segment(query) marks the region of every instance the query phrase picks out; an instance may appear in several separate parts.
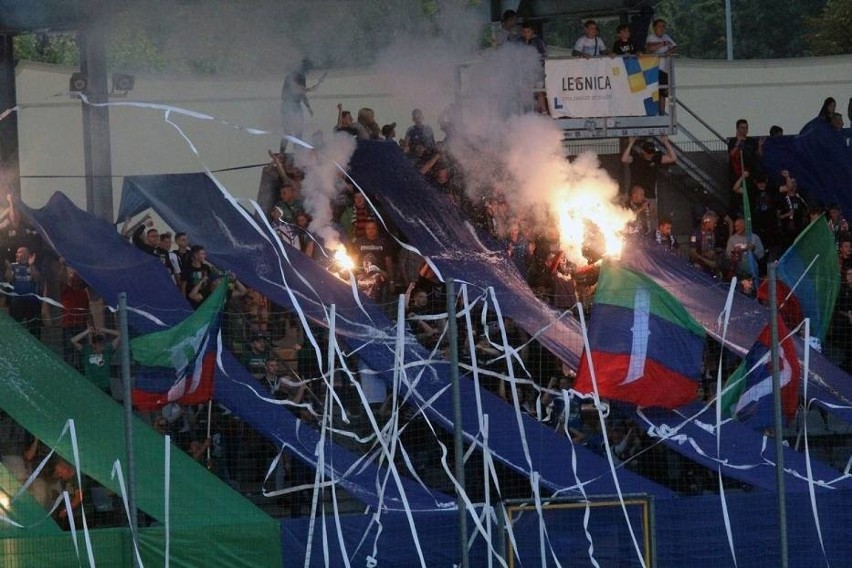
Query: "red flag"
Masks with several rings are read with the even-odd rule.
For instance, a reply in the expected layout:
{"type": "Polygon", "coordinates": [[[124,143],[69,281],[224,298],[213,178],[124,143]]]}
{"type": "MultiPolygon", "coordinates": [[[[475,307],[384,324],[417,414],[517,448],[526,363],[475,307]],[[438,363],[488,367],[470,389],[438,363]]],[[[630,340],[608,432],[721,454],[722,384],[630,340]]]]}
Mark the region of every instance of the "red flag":
{"type": "MultiPolygon", "coordinates": [[[[791,290],[782,280],[776,280],[776,301],[780,316],[788,328],[794,328],[800,324],[804,318],[800,304],[795,294],[790,294],[791,290]]],[[[760,284],[757,293],[757,299],[766,306],[769,301],[769,287],[768,280],[763,280],[760,284]]]]}
{"type": "MultiPolygon", "coordinates": [[[[772,398],[771,339],[770,326],[766,325],[741,364],[725,384],[725,391],[720,402],[724,415],[731,416],[756,428],[768,428],[774,423],[772,398]]],[[[792,336],[787,337],[788,331],[779,315],[778,322],[779,352],[779,368],[782,412],[787,419],[792,419],[795,415],[798,405],[800,374],[800,367],[792,336]]]]}
{"type": "Polygon", "coordinates": [[[176,402],[181,405],[193,405],[207,402],[212,399],[216,366],[216,351],[205,353],[202,359],[201,370],[197,381],[182,379],[166,392],[152,392],[140,389],[133,389],[132,396],[133,405],[141,412],[155,412],[171,402],[176,402]]]}

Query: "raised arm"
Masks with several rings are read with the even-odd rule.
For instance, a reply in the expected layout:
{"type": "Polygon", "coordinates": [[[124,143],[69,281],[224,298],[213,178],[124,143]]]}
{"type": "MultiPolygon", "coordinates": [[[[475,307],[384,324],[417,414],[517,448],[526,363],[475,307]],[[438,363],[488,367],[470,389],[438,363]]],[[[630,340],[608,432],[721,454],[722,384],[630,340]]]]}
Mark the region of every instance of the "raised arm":
{"type": "Polygon", "coordinates": [[[431,158],[420,167],[420,171],[421,175],[426,175],[434,166],[440,158],[441,156],[439,152],[436,152],[431,158]]]}
{"type": "Polygon", "coordinates": [[[187,296],[189,299],[198,302],[202,302],[204,299],[200,292],[201,288],[208,283],[208,277],[204,276],[189,292],[187,296]]]}
{"type": "Polygon", "coordinates": [[[99,334],[100,333],[111,336],[113,338],[111,343],[114,350],[118,350],[117,349],[121,342],[121,335],[119,331],[111,329],[104,328],[99,330],[99,334]]]}
{"type": "Polygon", "coordinates": [[[628,140],[628,144],[622,154],[621,158],[621,162],[625,164],[629,164],[633,162],[632,149],[637,139],[636,137],[631,136],[628,140]]]}
{"type": "Polygon", "coordinates": [[[34,282],[39,283],[41,282],[42,278],[41,274],[36,263],[36,252],[31,252],[28,259],[28,266],[30,274],[34,282]]]}
{"type": "Polygon", "coordinates": [[[745,181],[749,176],[749,171],[744,171],[742,175],[737,179],[732,189],[735,193],[740,194],[744,193],[742,187],[745,181]]]}
{"type": "Polygon", "coordinates": [[[660,138],[666,150],[666,154],[662,156],[661,163],[664,165],[668,165],[673,164],[677,162],[677,157],[674,148],[669,140],[667,135],[662,135],[660,138]]]}
{"type": "Polygon", "coordinates": [[[780,172],[785,181],[782,184],[779,188],[779,193],[787,193],[792,190],[797,189],[797,183],[795,179],[796,178],[792,178],[788,170],[783,170],[780,172]]]}
{"type": "Polygon", "coordinates": [[[72,344],[76,350],[81,351],[83,348],[81,341],[92,334],[94,330],[90,324],[86,330],[79,333],[70,339],[72,344]]]}
{"type": "Polygon", "coordinates": [[[131,223],[131,216],[125,219],[120,231],[121,235],[127,238],[129,238],[138,232],[141,234],[143,227],[147,226],[151,218],[150,214],[146,214],[134,223],[131,223]]]}
{"type": "Polygon", "coordinates": [[[287,182],[292,184],[292,180],[290,180],[278,155],[274,153],[271,150],[267,152],[272,160],[272,164],[281,179],[282,183],[287,182]]]}

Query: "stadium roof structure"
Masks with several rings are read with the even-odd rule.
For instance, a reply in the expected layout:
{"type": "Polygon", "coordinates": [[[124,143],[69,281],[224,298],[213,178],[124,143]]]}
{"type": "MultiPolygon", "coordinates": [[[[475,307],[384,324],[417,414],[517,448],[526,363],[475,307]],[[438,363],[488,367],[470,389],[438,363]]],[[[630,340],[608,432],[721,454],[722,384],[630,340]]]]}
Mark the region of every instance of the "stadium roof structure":
{"type": "Polygon", "coordinates": [[[659,0],[523,0],[519,2],[502,0],[491,0],[491,7],[492,21],[499,21],[501,13],[507,9],[514,9],[525,19],[537,20],[572,17],[586,17],[590,16],[599,17],[620,15],[632,12],[651,9],[659,0]]]}
{"type": "MultiPolygon", "coordinates": [[[[73,30],[97,20],[106,15],[120,11],[131,4],[131,0],[0,0],[0,33],[20,33],[27,32],[73,30]]],[[[536,20],[568,17],[594,16],[598,17],[623,14],[653,7],[659,0],[524,0],[518,2],[513,0],[491,0],[491,19],[498,22],[504,9],[515,9],[525,18],[536,20]]]]}

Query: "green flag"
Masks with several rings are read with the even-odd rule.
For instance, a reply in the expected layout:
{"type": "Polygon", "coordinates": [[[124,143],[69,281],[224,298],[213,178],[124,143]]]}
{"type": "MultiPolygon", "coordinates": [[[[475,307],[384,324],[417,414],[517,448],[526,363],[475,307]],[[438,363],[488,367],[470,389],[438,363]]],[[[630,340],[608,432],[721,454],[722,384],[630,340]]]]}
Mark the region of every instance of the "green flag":
{"type": "Polygon", "coordinates": [[[197,310],[182,322],[172,328],[144,335],[131,340],[130,344],[134,360],[142,365],[174,368],[178,377],[184,377],[202,353],[210,338],[218,329],[218,323],[228,288],[228,281],[225,277],[197,310]]]}
{"type": "MultiPolygon", "coordinates": [[[[743,214],[745,225],[746,237],[748,245],[753,245],[752,217],[750,199],[748,192],[748,185],[745,177],[743,179],[741,185],[743,200],[743,214]]],[[[759,275],[759,271],[756,259],[752,251],[748,251],[748,265],[751,275],[755,280],[755,288],[758,284],[757,280],[759,275]]]]}
{"type": "Polygon", "coordinates": [[[829,327],[840,286],[840,273],[835,241],[824,217],[820,216],[809,225],[797,238],[793,244],[784,254],[779,261],[777,269],[778,278],[792,290],[799,302],[804,316],[811,319],[812,336],[824,340],[829,327]]]}

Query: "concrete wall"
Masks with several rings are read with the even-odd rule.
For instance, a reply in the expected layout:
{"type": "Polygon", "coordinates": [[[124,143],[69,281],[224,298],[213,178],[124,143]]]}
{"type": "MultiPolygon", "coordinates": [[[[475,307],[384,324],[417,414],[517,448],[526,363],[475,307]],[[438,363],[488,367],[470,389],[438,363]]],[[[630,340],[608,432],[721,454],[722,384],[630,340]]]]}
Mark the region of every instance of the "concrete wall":
{"type": "MultiPolygon", "coordinates": [[[[753,134],[766,133],[772,124],[779,124],[789,133],[795,132],[817,113],[825,96],[835,96],[843,112],[852,93],[852,55],[826,58],[738,62],[679,60],[677,70],[678,97],[725,136],[732,135],[736,118],[749,118],[753,134]]],[[[114,175],[187,172],[202,170],[205,165],[212,170],[267,162],[267,150],[278,148],[277,135],[252,135],[221,122],[175,115],[171,117],[197,148],[197,156],[175,128],[166,122],[164,111],[118,106],[110,109],[114,175]]],[[[33,206],[43,205],[54,191],[62,190],[84,208],[84,193],[80,101],[67,97],[68,79],[75,69],[23,62],[17,68],[21,165],[23,200],[33,206]],[[59,176],[48,179],[31,176],[59,176]]],[[[137,76],[135,90],[125,97],[114,97],[112,102],[125,103],[133,101],[171,105],[211,115],[230,124],[276,131],[279,125],[278,110],[280,80],[178,78],[137,76]]],[[[400,136],[410,122],[410,109],[415,105],[423,107],[428,122],[434,125],[441,110],[451,101],[453,85],[446,85],[446,97],[418,102],[387,94],[394,89],[366,70],[339,70],[331,73],[311,98],[316,118],[308,132],[318,128],[327,132],[335,125],[337,101],[355,113],[360,106],[374,107],[380,124],[397,121],[400,136]]],[[[255,197],[260,169],[248,169],[220,174],[221,181],[238,197],[255,197]]],[[[678,119],[702,138],[710,137],[682,111],[678,119]]],[[[118,176],[114,181],[116,208],[122,179],[118,176]]],[[[307,80],[310,85],[318,79],[315,75],[307,80]]]]}
{"type": "MultiPolygon", "coordinates": [[[[780,60],[757,60],[736,62],[678,59],[676,71],[677,97],[724,136],[733,136],[737,118],[749,119],[751,135],[766,135],[772,125],[780,125],[788,135],[797,133],[803,125],[817,115],[825,98],[834,97],[838,102],[838,110],[845,115],[848,101],[852,94],[852,55],[780,60]]],[[[680,112],[677,119],[703,138],[706,131],[700,127],[685,113],[680,112]]]]}
{"type": "MultiPolygon", "coordinates": [[[[111,97],[110,120],[116,210],[119,202],[122,175],[203,171],[204,167],[214,170],[268,162],[267,150],[277,150],[280,140],[277,134],[252,135],[237,127],[248,127],[275,132],[279,130],[280,80],[265,80],[177,78],[137,76],[134,90],[125,97],[111,97]],[[193,143],[195,151],[177,129],[166,121],[166,111],[128,106],[130,102],[168,105],[210,115],[219,120],[205,120],[173,113],[169,117],[193,143]]],[[[33,206],[42,206],[57,189],[64,192],[82,207],[86,206],[80,101],[67,95],[68,81],[75,69],[26,62],[18,65],[17,74],[20,138],[21,191],[24,201],[33,206]]],[[[359,71],[339,71],[329,75],[310,99],[315,116],[305,131],[306,140],[318,128],[328,134],[336,123],[338,101],[355,114],[363,105],[374,108],[380,125],[397,121],[402,135],[410,121],[411,102],[388,95],[373,75],[359,71]]],[[[237,197],[252,198],[256,196],[260,170],[256,168],[219,174],[220,179],[237,197]]],[[[434,124],[439,112],[450,102],[449,98],[431,106],[424,106],[427,120],[434,124]]],[[[309,86],[319,77],[308,77],[309,86]]]]}

